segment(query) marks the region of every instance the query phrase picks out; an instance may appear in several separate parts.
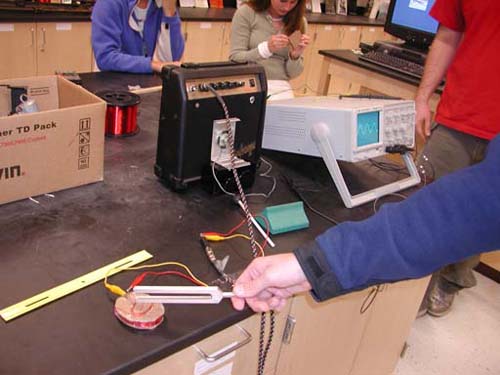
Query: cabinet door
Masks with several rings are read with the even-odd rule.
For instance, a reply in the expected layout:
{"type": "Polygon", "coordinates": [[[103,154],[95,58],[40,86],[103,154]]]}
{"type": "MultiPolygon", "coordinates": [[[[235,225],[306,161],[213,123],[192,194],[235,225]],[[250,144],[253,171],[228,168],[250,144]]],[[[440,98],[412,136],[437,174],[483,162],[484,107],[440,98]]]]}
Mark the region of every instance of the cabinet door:
{"type": "Polygon", "coordinates": [[[221,61],[225,61],[229,60],[230,48],[231,27],[231,23],[229,22],[224,22],[222,28],[223,26],[223,40],[221,54],[221,61]]]}
{"type": "Polygon", "coordinates": [[[359,43],[361,38],[361,27],[357,26],[352,26],[345,25],[341,26],[337,26],[340,28],[340,43],[337,49],[355,49],[359,47],[359,43]]]}
{"type": "MultiPolygon", "coordinates": [[[[319,67],[321,66],[323,57],[319,54],[319,50],[346,49],[358,48],[361,34],[360,27],[354,26],[332,25],[323,25],[317,24],[312,37],[310,56],[306,60],[306,66],[307,70],[303,79],[307,82],[305,94],[310,95],[317,95],[317,89],[320,77],[320,71],[319,67]]],[[[329,94],[340,94],[345,93],[348,89],[349,82],[342,79],[337,79],[331,82],[329,94]]]]}
{"type": "Polygon", "coordinates": [[[311,64],[313,63],[312,59],[313,53],[317,54],[317,50],[313,52],[314,48],[314,44],[317,37],[317,25],[313,24],[309,24],[307,32],[311,39],[310,45],[306,49],[303,54],[304,58],[304,69],[301,75],[289,81],[293,89],[296,96],[310,95],[314,86],[309,85],[308,80],[308,76],[311,64]]]}
{"type": "Polygon", "coordinates": [[[362,338],[357,353],[350,375],[387,375],[393,373],[411,328],[429,281],[430,277],[426,277],[418,280],[411,280],[384,285],[374,300],[370,310],[370,319],[362,338]]]}
{"type": "Polygon", "coordinates": [[[351,368],[365,327],[367,323],[369,312],[361,314],[360,309],[368,295],[369,291],[361,291],[320,303],[315,302],[309,295],[298,296],[293,299],[290,313],[291,319],[295,319],[295,326],[292,334],[289,343],[283,343],[278,364],[276,375],[332,374],[339,375],[348,375],[351,368]]]}
{"type": "Polygon", "coordinates": [[[225,22],[185,22],[185,49],[183,59],[184,62],[206,62],[221,61],[224,31],[225,22]]]}
{"type": "Polygon", "coordinates": [[[32,76],[36,75],[35,54],[35,50],[36,36],[34,23],[0,23],[0,49],[2,52],[0,55],[0,79],[32,76]]]}
{"type": "MultiPolygon", "coordinates": [[[[218,373],[223,374],[253,375],[257,373],[260,323],[261,314],[255,314],[249,318],[214,335],[194,345],[153,364],[135,373],[135,375],[147,375],[168,374],[185,375],[218,373]],[[248,340],[248,333],[251,338],[250,342],[214,361],[208,361],[202,358],[201,351],[212,356],[225,350],[229,350],[237,344],[248,340]]],[[[288,313],[288,308],[280,313],[275,314],[276,322],[272,343],[266,361],[264,374],[270,375],[275,373],[276,365],[281,347],[281,340],[285,324],[285,319],[288,313]]],[[[266,330],[265,342],[269,336],[266,330]]]]}
{"type": "Polygon", "coordinates": [[[83,22],[63,23],[54,22],[50,23],[37,23],[37,75],[47,75],[54,74],[55,71],[65,71],[90,72],[92,67],[91,26],[91,22],[83,22]]]}
{"type": "Polygon", "coordinates": [[[387,34],[384,33],[383,27],[382,27],[363,26],[365,27],[361,27],[361,42],[369,44],[373,44],[375,42],[379,40],[387,40],[387,34]]]}

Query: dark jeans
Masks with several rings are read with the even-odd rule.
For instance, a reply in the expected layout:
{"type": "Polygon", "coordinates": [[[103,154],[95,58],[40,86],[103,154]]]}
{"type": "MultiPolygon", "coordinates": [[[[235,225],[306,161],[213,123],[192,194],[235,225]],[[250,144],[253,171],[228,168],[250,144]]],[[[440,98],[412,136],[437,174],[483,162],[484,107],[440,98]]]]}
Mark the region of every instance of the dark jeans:
{"type": "MultiPolygon", "coordinates": [[[[470,166],[479,162],[484,158],[486,149],[488,144],[487,140],[456,131],[439,124],[434,124],[431,135],[424,147],[418,159],[417,164],[423,166],[426,172],[427,178],[436,179],[460,169],[470,166]]],[[[440,286],[446,291],[450,293],[455,292],[463,288],[468,288],[476,285],[476,280],[472,270],[479,262],[479,256],[474,256],[457,263],[449,265],[436,272],[433,278],[434,281],[440,282],[440,286]]]]}

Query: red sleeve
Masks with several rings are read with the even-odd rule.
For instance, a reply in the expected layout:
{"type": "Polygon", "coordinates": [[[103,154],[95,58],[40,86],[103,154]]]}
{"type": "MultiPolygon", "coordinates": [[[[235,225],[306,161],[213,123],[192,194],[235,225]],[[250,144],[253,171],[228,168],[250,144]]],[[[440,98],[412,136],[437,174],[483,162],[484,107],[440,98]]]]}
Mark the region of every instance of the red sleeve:
{"type": "Polygon", "coordinates": [[[462,10],[462,0],[436,0],[429,14],[434,18],[441,24],[450,29],[461,32],[465,31],[465,23],[462,10]]]}

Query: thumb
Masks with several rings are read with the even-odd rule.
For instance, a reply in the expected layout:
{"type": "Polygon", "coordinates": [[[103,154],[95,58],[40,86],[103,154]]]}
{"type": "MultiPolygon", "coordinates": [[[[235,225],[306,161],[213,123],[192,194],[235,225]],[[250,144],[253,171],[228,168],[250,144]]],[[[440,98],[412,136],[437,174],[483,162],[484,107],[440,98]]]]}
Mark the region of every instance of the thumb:
{"type": "Polygon", "coordinates": [[[259,276],[259,278],[240,284],[236,284],[233,291],[237,297],[244,298],[249,298],[257,296],[260,293],[267,288],[267,286],[263,278],[259,276]]]}

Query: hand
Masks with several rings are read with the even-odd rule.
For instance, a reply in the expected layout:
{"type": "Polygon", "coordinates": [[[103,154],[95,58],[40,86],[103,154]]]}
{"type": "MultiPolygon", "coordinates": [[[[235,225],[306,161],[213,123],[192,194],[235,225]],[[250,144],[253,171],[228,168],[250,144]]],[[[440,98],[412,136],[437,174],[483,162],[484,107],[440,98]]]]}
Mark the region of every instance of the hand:
{"type": "Polygon", "coordinates": [[[289,41],[287,36],[284,34],[278,34],[276,35],[272,35],[268,40],[268,48],[270,52],[274,53],[284,48],[288,45],[289,41]]]}
{"type": "Polygon", "coordinates": [[[430,135],[431,119],[431,113],[429,105],[427,100],[416,97],[415,101],[416,111],[415,120],[416,132],[418,136],[422,138],[425,142],[430,135]]]}
{"type": "Polygon", "coordinates": [[[290,52],[290,57],[294,60],[298,59],[302,54],[307,46],[308,46],[310,42],[310,38],[307,34],[302,34],[299,44],[292,50],[290,52]]]}
{"type": "Polygon", "coordinates": [[[257,258],[253,260],[236,281],[233,290],[236,296],[232,298],[233,307],[238,310],[242,310],[246,302],[251,309],[257,312],[262,312],[272,310],[280,310],[286,305],[286,300],[294,294],[310,290],[311,286],[307,280],[294,254],[293,253],[284,254],[257,258]]]}
{"type": "Polygon", "coordinates": [[[152,60],[151,63],[152,70],[155,72],[160,73],[164,65],[175,65],[180,66],[181,62],[180,61],[176,61],[166,62],[156,60],[152,60]]]}
{"type": "Polygon", "coordinates": [[[170,17],[174,16],[176,11],[176,0],[162,0],[162,5],[163,11],[165,16],[170,17]]]}

